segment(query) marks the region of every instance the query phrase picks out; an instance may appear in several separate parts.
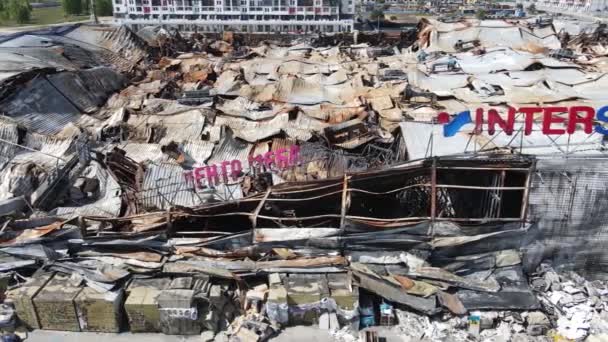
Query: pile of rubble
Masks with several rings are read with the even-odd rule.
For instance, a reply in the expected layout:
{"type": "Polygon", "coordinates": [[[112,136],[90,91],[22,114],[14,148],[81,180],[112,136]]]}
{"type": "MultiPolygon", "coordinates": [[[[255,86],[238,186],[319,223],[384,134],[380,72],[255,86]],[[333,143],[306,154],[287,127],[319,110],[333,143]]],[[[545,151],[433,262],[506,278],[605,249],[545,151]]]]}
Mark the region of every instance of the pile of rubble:
{"type": "MultiPolygon", "coordinates": [[[[607,283],[552,269],[542,262],[546,249],[533,247],[548,236],[539,234],[539,208],[548,201],[531,180],[541,173],[533,153],[562,151],[562,141],[485,136],[470,124],[451,140],[437,134],[438,112],[454,114],[474,106],[485,109],[550,102],[565,107],[574,99],[590,106],[603,99],[605,58],[584,31],[567,38],[554,24],[537,27],[528,22],[484,21],[445,23],[423,20],[418,28],[416,41],[411,47],[371,44],[369,37],[351,37],[370,43],[323,45],[342,36],[319,37],[290,44],[268,41],[248,46],[244,37],[227,32],[218,38],[151,27],[136,33],[127,29],[73,26],[23,34],[0,40],[0,110],[0,286],[5,305],[0,308],[0,328],[7,331],[24,328],[100,332],[158,332],[251,341],[264,341],[290,325],[315,325],[342,341],[372,341],[397,334],[415,340],[468,341],[600,340],[608,333],[606,311],[607,283]],[[461,156],[470,149],[484,153],[461,156]]],[[[602,137],[572,134],[566,141],[577,146],[568,153],[604,152],[602,137]]],[[[402,43],[413,38],[405,33],[398,38],[402,43]]],[[[604,26],[593,27],[602,38],[604,26]]],[[[547,177],[547,183],[566,184],[547,177]]],[[[592,265],[585,263],[585,277],[592,265]]]]}
{"type": "Polygon", "coordinates": [[[608,282],[602,281],[586,281],[574,272],[559,275],[549,265],[543,264],[531,278],[531,284],[534,288],[535,295],[541,304],[540,310],[528,311],[471,311],[466,315],[456,316],[452,314],[435,315],[431,317],[400,308],[393,309],[397,324],[387,327],[374,327],[362,330],[358,335],[348,327],[333,332],[334,337],[340,341],[355,341],[359,335],[364,342],[367,331],[374,331],[376,335],[397,336],[414,341],[521,341],[605,341],[608,337],[608,314],[606,310],[608,282]]]}
{"type": "MultiPolygon", "coordinates": [[[[167,246],[149,238],[144,240],[91,244],[76,257],[72,245],[78,241],[69,240],[72,258],[49,260],[26,281],[14,270],[4,274],[3,289],[8,288],[2,308],[2,330],[11,331],[27,328],[76,331],[119,332],[128,329],[133,332],[161,332],[172,335],[202,334],[205,340],[211,340],[216,334],[241,341],[262,341],[277,334],[284,327],[296,325],[315,325],[329,332],[339,341],[370,341],[379,336],[400,336],[421,341],[582,341],[604,341],[608,333],[608,283],[604,281],[587,281],[573,272],[559,274],[544,263],[530,277],[531,292],[524,292],[528,285],[516,267],[503,264],[495,271],[459,276],[443,269],[426,266],[427,262],[410,253],[349,252],[349,258],[333,257],[306,258],[294,249],[274,248],[266,257],[276,261],[259,261],[244,273],[248,258],[241,261],[206,256],[184,258],[185,254],[208,255],[220,252],[211,248],[172,247],[174,255],[163,261],[162,271],[153,271],[154,262],[150,248],[167,246]]],[[[472,266],[489,256],[517,263],[517,253],[505,252],[463,257],[461,263],[472,266]]],[[[1,248],[3,253],[13,253],[23,258],[27,250],[33,255],[50,249],[41,245],[31,244],[26,247],[1,248]]],[[[4,261],[2,267],[11,267],[10,262],[4,261]]]]}

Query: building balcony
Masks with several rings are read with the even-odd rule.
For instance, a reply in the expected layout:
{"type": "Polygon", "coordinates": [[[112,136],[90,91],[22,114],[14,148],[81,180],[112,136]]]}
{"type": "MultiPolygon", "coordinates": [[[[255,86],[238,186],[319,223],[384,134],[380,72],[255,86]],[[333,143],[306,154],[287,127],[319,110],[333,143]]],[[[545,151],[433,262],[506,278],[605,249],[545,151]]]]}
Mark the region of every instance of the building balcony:
{"type": "Polygon", "coordinates": [[[285,7],[250,7],[249,9],[245,8],[241,8],[243,13],[254,14],[289,14],[289,8],[285,7]]]}
{"type": "Polygon", "coordinates": [[[138,6],[129,8],[129,13],[138,14],[181,14],[185,15],[192,14],[214,14],[219,15],[224,14],[231,15],[240,14],[263,15],[312,15],[323,16],[338,15],[339,11],[339,7],[324,7],[320,8],[310,7],[273,8],[274,7],[253,7],[248,9],[247,7],[224,7],[202,6],[184,6],[175,5],[171,6],[138,6]]]}
{"type": "MultiPolygon", "coordinates": [[[[331,26],[339,25],[342,26],[349,26],[354,24],[352,20],[327,19],[307,20],[279,19],[269,20],[251,20],[229,19],[193,19],[163,18],[161,22],[168,24],[186,24],[209,25],[271,25],[275,26],[284,25],[308,25],[331,26]]],[[[142,17],[133,19],[126,17],[122,22],[129,24],[149,24],[158,23],[159,19],[157,18],[150,18],[146,19],[142,17]]],[[[143,15],[143,14],[132,13],[130,14],[143,15]]]]}

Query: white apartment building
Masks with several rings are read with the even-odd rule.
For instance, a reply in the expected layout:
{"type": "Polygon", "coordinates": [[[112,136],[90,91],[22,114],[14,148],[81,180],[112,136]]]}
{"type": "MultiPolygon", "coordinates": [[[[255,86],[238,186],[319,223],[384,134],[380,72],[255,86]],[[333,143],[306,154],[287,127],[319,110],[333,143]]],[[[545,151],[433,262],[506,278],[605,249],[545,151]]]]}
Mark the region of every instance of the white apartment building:
{"type": "Polygon", "coordinates": [[[540,10],[544,10],[552,12],[580,14],[587,14],[591,15],[596,14],[599,12],[607,12],[608,8],[608,0],[535,0],[526,2],[526,5],[535,4],[536,8],[540,10]]]}
{"type": "Polygon", "coordinates": [[[149,25],[165,25],[178,27],[182,31],[214,32],[230,31],[243,32],[311,33],[316,32],[349,32],[353,30],[355,9],[354,0],[113,0],[115,23],[124,24],[136,29],[149,25]]]}

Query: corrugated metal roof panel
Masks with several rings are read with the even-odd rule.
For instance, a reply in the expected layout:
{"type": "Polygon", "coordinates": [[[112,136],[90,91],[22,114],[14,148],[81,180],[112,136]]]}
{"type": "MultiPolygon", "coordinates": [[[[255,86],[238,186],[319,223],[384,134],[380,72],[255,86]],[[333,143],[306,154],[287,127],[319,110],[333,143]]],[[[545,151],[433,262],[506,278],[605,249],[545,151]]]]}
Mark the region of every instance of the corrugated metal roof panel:
{"type": "Polygon", "coordinates": [[[210,159],[208,160],[208,164],[218,164],[224,161],[228,161],[236,159],[242,161],[247,161],[250,153],[253,147],[253,144],[238,140],[235,139],[227,132],[219,143],[210,159]]]}
{"type": "Polygon", "coordinates": [[[68,101],[44,78],[36,78],[28,83],[17,95],[6,100],[1,105],[5,113],[28,128],[37,132],[51,135],[60,132],[67,123],[75,122],[79,119],[80,111],[68,101]]]}
{"type": "Polygon", "coordinates": [[[215,144],[211,142],[203,141],[192,141],[183,143],[181,147],[184,153],[194,160],[196,166],[200,166],[205,165],[206,161],[211,157],[215,144]]]}
{"type": "MultiPolygon", "coordinates": [[[[18,132],[16,124],[0,123],[0,139],[7,141],[14,144],[18,144],[18,132]]],[[[0,170],[2,170],[6,164],[13,158],[19,148],[17,146],[1,141],[0,142],[0,170]]]]}
{"type": "Polygon", "coordinates": [[[22,148],[18,148],[14,156],[10,161],[11,164],[19,164],[31,162],[47,170],[47,172],[65,163],[63,160],[57,158],[69,159],[69,156],[74,152],[71,150],[73,139],[61,139],[33,133],[26,134],[23,145],[40,152],[36,152],[22,148]],[[53,156],[58,157],[58,158],[51,157],[53,156]]]}
{"type": "Polygon", "coordinates": [[[208,191],[198,191],[192,188],[192,185],[187,183],[184,176],[185,171],[182,167],[178,165],[162,163],[148,165],[144,178],[142,189],[139,195],[139,199],[143,207],[150,209],[159,209],[163,210],[171,206],[179,205],[180,206],[191,207],[205,203],[213,197],[208,191]]]}
{"type": "Polygon", "coordinates": [[[46,76],[47,78],[52,85],[61,92],[62,95],[66,97],[72,104],[76,105],[81,112],[88,113],[95,111],[100,103],[88,90],[84,82],[76,72],[64,72],[46,76]]]}
{"type": "Polygon", "coordinates": [[[16,48],[39,47],[51,47],[53,44],[49,39],[43,36],[31,34],[23,34],[17,36],[12,39],[4,41],[0,43],[0,47],[5,48],[16,48]]]}
{"type": "Polygon", "coordinates": [[[296,145],[296,141],[295,141],[291,139],[278,138],[274,138],[272,141],[272,145],[271,150],[274,151],[281,149],[289,149],[291,146],[296,145]]]}
{"type": "Polygon", "coordinates": [[[233,100],[219,100],[215,108],[231,116],[243,117],[252,120],[261,120],[273,118],[277,113],[271,108],[262,108],[262,105],[256,102],[253,102],[246,98],[242,97],[238,97],[233,100]]]}
{"type": "Polygon", "coordinates": [[[87,86],[88,90],[93,93],[99,98],[103,96],[104,101],[110,93],[120,90],[125,84],[125,77],[121,74],[107,67],[99,67],[79,71],[80,76],[87,86]]]}
{"type": "Polygon", "coordinates": [[[2,50],[3,54],[7,57],[6,61],[11,61],[12,66],[21,65],[20,69],[4,69],[7,65],[0,62],[1,68],[5,70],[14,70],[25,71],[32,68],[27,65],[38,64],[37,68],[50,67],[60,70],[78,70],[78,65],[61,54],[61,50],[50,48],[3,48],[2,50]],[[15,56],[6,56],[9,54],[13,54],[15,56]]]}
{"type": "Polygon", "coordinates": [[[254,147],[252,150],[251,155],[255,156],[259,155],[263,155],[270,150],[269,145],[269,141],[264,141],[262,142],[258,142],[254,147]]]}
{"type": "Polygon", "coordinates": [[[508,23],[503,20],[487,21],[489,20],[479,21],[469,20],[458,23],[442,23],[435,20],[431,20],[434,29],[428,49],[428,50],[435,51],[455,52],[454,46],[458,40],[469,41],[479,39],[481,45],[487,48],[492,47],[511,47],[524,50],[536,46],[555,49],[560,47],[560,44],[554,31],[552,35],[545,35],[548,33],[543,31],[543,36],[537,36],[528,29],[513,23],[508,23]]]}
{"type": "Polygon", "coordinates": [[[269,120],[259,121],[251,121],[241,118],[225,116],[218,116],[215,121],[215,126],[222,126],[222,125],[230,127],[233,131],[235,136],[249,142],[256,142],[261,140],[278,134],[281,132],[281,128],[286,126],[289,119],[288,114],[280,114],[269,120]]]}
{"type": "Polygon", "coordinates": [[[201,110],[197,109],[191,110],[175,114],[137,115],[130,115],[128,123],[139,131],[145,137],[148,127],[155,126],[160,128],[158,134],[163,137],[157,143],[164,145],[168,144],[172,141],[178,143],[189,141],[201,141],[206,119],[201,110]]]}
{"type": "Polygon", "coordinates": [[[6,72],[13,71],[11,72],[19,73],[28,70],[38,68],[50,67],[55,66],[59,67],[61,65],[53,65],[29,56],[25,55],[21,55],[15,52],[9,51],[0,51],[0,70],[6,72]]]}
{"type": "Polygon", "coordinates": [[[221,135],[222,127],[220,126],[214,126],[206,125],[203,131],[204,134],[208,134],[209,138],[208,140],[215,143],[219,142],[221,139],[221,135]]]}
{"type": "Polygon", "coordinates": [[[24,145],[50,155],[57,156],[61,157],[67,155],[73,142],[73,139],[63,139],[34,133],[26,134],[24,145]]]}
{"type": "Polygon", "coordinates": [[[131,143],[128,143],[123,146],[117,146],[125,151],[127,156],[137,162],[142,163],[147,161],[154,162],[168,162],[169,160],[168,156],[162,153],[160,144],[131,143]]]}

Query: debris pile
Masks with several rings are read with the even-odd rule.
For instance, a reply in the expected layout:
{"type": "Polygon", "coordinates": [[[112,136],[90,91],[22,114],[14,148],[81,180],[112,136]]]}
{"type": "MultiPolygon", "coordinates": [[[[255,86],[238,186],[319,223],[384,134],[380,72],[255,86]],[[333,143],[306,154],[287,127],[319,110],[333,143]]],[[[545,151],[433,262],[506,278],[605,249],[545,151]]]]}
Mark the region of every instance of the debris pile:
{"type": "MultiPolygon", "coordinates": [[[[517,116],[511,133],[487,134],[464,116],[450,116],[473,109],[501,111],[547,103],[566,110],[576,104],[594,108],[605,99],[602,40],[588,41],[588,30],[567,36],[556,29],[560,22],[541,23],[502,21],[441,22],[423,19],[415,33],[401,33],[395,46],[366,37],[321,36],[290,43],[267,41],[248,46],[244,37],[226,31],[222,36],[184,35],[175,30],[148,28],[136,33],[126,28],[103,28],[78,25],[1,39],[0,111],[0,290],[7,295],[0,312],[0,328],[9,331],[18,328],[108,332],[160,332],[170,335],[199,335],[209,341],[217,334],[243,341],[264,341],[292,325],[313,325],[332,333],[337,340],[373,341],[392,332],[416,340],[528,340],[601,338],[606,330],[607,283],[589,278],[594,265],[603,266],[601,246],[605,232],[602,212],[604,138],[579,132],[555,139],[537,134],[541,129],[517,116]],[[549,262],[595,238],[600,240],[572,265],[580,265],[584,278],[549,262]],[[591,153],[599,154],[597,165],[568,159],[591,153]],[[567,150],[568,171],[558,161],[543,158],[567,150]],[[591,224],[583,216],[595,218],[593,234],[578,229],[591,224]],[[455,122],[463,124],[451,134],[439,134],[455,122]],[[597,201],[579,198],[591,188],[597,201]],[[562,248],[547,247],[558,238],[562,248]]],[[[601,37],[603,26],[592,27],[601,37]]]]}

